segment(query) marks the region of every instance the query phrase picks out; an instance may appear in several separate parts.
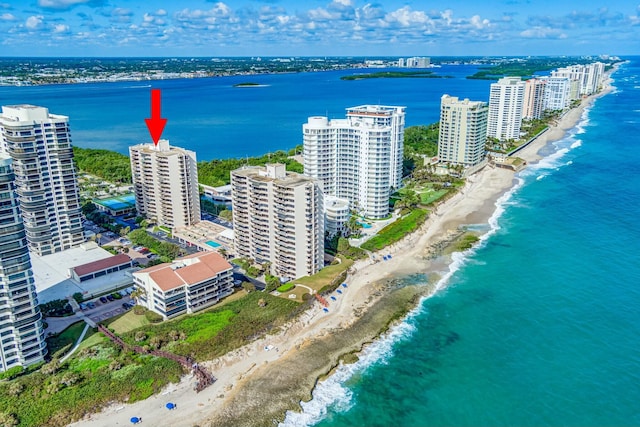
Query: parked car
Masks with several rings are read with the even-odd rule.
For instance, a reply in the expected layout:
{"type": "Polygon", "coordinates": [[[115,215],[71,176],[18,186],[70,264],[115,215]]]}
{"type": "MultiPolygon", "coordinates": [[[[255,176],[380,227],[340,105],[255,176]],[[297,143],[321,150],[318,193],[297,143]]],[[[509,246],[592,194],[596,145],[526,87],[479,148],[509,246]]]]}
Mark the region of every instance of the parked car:
{"type": "Polygon", "coordinates": [[[100,299],[100,303],[101,302],[104,304],[108,302],[108,299],[107,298],[103,296],[104,297],[100,297],[99,301],[100,299]]]}
{"type": "Polygon", "coordinates": [[[125,302],[126,303],[122,303],[122,308],[126,310],[129,310],[127,309],[131,308],[129,304],[125,302]]]}
{"type": "Polygon", "coordinates": [[[127,291],[125,290],[120,290],[119,293],[122,297],[123,295],[123,297],[128,295],[127,291]]]}
{"type": "Polygon", "coordinates": [[[89,309],[93,309],[97,307],[96,306],[94,302],[87,302],[87,306],[89,309]]]}
{"type": "Polygon", "coordinates": [[[108,301],[114,301],[114,297],[111,295],[107,295],[106,297],[108,301]]]}
{"type": "Polygon", "coordinates": [[[82,311],[87,310],[88,308],[88,306],[84,303],[80,303],[79,306],[82,311]]]}

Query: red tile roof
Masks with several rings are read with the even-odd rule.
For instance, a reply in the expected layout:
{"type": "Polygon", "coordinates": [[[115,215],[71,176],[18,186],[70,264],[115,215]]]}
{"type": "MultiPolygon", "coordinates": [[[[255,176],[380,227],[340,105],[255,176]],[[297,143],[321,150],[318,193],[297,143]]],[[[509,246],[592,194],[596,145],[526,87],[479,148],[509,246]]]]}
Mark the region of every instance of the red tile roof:
{"type": "Polygon", "coordinates": [[[131,259],[128,255],[124,254],[120,254],[108,258],[73,267],[75,274],[79,277],[85,276],[85,275],[101,271],[110,268],[122,265],[127,263],[131,264],[131,259]]]}
{"type": "Polygon", "coordinates": [[[167,291],[183,285],[193,285],[214,277],[221,272],[231,269],[232,267],[221,255],[216,252],[200,252],[198,253],[177,259],[172,263],[164,263],[138,271],[136,275],[143,273],[149,274],[149,276],[162,291],[167,291]],[[176,266],[184,263],[185,265],[176,269],[176,266]]]}

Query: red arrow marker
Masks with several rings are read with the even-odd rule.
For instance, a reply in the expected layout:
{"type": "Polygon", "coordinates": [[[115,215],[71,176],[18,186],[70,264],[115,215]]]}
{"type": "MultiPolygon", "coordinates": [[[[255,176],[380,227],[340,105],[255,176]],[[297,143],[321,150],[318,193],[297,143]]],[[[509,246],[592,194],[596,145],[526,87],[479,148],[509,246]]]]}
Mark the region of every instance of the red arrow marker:
{"type": "Polygon", "coordinates": [[[167,122],[167,118],[161,118],[161,89],[151,89],[151,118],[145,119],[146,124],[150,133],[151,137],[154,142],[154,145],[158,146],[157,145],[165,126],[167,122]]]}

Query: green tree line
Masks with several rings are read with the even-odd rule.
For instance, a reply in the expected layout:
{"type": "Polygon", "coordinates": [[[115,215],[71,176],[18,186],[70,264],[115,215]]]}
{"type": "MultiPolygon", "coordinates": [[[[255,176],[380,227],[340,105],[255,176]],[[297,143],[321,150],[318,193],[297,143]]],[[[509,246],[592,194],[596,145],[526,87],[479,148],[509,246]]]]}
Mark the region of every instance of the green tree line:
{"type": "Polygon", "coordinates": [[[129,156],[117,152],[101,149],[91,149],[87,148],[73,147],[74,158],[76,165],[79,170],[99,177],[111,182],[124,183],[128,183],[132,182],[129,156]]]}
{"type": "MultiPolygon", "coordinates": [[[[288,151],[280,150],[260,156],[243,158],[219,159],[198,162],[198,183],[213,186],[222,186],[230,183],[230,171],[246,165],[261,166],[267,163],[284,163],[289,171],[303,173],[303,165],[289,157],[302,152],[302,144],[288,151]]],[[[109,150],[73,147],[76,165],[79,170],[99,177],[107,181],[121,183],[128,183],[132,182],[129,156],[109,150]]]]}

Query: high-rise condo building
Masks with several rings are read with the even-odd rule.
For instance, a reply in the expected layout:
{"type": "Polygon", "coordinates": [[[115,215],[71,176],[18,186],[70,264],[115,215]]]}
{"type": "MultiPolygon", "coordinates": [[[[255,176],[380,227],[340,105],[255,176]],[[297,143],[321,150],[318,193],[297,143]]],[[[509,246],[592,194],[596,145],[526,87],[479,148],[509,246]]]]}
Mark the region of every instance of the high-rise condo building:
{"type": "Polygon", "coordinates": [[[303,125],[304,167],[305,174],[320,180],[324,193],[348,200],[353,208],[370,218],[382,218],[388,215],[390,190],[402,186],[402,171],[405,107],[373,105],[365,105],[347,109],[347,118],[330,120],[326,117],[309,117],[308,122],[303,125]]]}
{"type": "Polygon", "coordinates": [[[0,247],[0,373],[16,366],[26,366],[42,361],[47,352],[41,313],[38,304],[27,241],[14,188],[14,177],[11,167],[12,160],[7,154],[0,154],[0,222],[0,233],[2,240],[0,247]]]}
{"type": "Polygon", "coordinates": [[[525,82],[523,113],[523,119],[539,119],[542,117],[544,109],[544,90],[546,81],[540,79],[532,78],[525,82]]]}
{"type": "Polygon", "coordinates": [[[486,152],[485,146],[487,137],[487,126],[488,108],[486,103],[478,101],[463,100],[443,94],[441,101],[440,128],[438,143],[438,157],[440,161],[467,166],[475,166],[484,160],[486,152]]]}
{"type": "Polygon", "coordinates": [[[234,236],[234,247],[238,256],[252,259],[259,263],[271,262],[271,273],[279,277],[291,279],[314,274],[324,266],[324,239],[323,194],[317,179],[286,171],[284,164],[268,164],[264,167],[245,167],[231,172],[232,197],[234,236]]]}
{"type": "Polygon", "coordinates": [[[492,84],[490,90],[489,111],[487,127],[487,136],[502,140],[519,139],[524,97],[525,82],[521,81],[520,77],[505,77],[492,84]]]}
{"type": "Polygon", "coordinates": [[[544,110],[563,110],[569,105],[570,99],[570,93],[571,81],[565,77],[542,77],[545,81],[544,106],[544,110]]]}
{"type": "Polygon", "coordinates": [[[84,242],[79,192],[74,164],[68,117],[60,115],[50,114],[47,108],[30,105],[2,106],[0,118],[1,142],[2,151],[12,157],[16,189],[30,250],[38,255],[47,255],[76,246],[84,242]]]}
{"type": "MultiPolygon", "coordinates": [[[[567,67],[560,68],[551,72],[551,77],[566,78],[573,82],[577,82],[578,88],[578,95],[589,95],[596,93],[602,81],[605,67],[603,63],[599,62],[587,64],[578,64],[567,67]]],[[[576,99],[579,97],[574,97],[571,99],[576,99]]]]}
{"type": "Polygon", "coordinates": [[[157,145],[150,143],[133,146],[129,148],[133,183],[136,199],[136,208],[139,214],[161,225],[171,228],[189,226],[200,221],[201,217],[197,173],[196,153],[192,151],[170,146],[169,141],[161,139],[157,145]]]}

